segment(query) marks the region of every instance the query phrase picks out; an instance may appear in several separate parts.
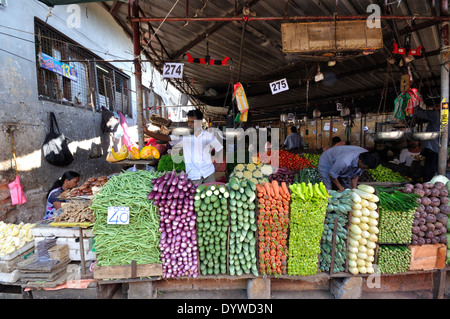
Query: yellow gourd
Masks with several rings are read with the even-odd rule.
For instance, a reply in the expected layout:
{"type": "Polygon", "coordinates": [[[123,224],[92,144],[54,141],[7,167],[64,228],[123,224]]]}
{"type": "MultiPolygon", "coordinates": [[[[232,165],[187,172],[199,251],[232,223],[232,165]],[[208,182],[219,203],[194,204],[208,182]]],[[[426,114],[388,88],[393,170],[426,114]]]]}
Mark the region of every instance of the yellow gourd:
{"type": "Polygon", "coordinates": [[[158,159],[160,158],[160,154],[159,150],[155,147],[152,147],[152,154],[154,159],[158,159]]]}
{"type": "Polygon", "coordinates": [[[132,150],[129,150],[128,154],[127,159],[132,160],[139,160],[140,158],[139,152],[138,148],[137,148],[133,146],[131,149],[132,150]]]}
{"type": "Polygon", "coordinates": [[[153,157],[152,146],[146,146],[142,148],[140,152],[140,158],[145,159],[152,159],[153,157]]]}
{"type": "Polygon", "coordinates": [[[113,157],[118,161],[125,160],[123,159],[127,158],[128,153],[128,149],[127,149],[126,145],[122,145],[118,153],[115,152],[113,147],[111,150],[113,157]]]}
{"type": "Polygon", "coordinates": [[[149,145],[142,148],[140,152],[140,158],[145,159],[158,159],[160,158],[160,154],[157,148],[149,145]]]}
{"type": "Polygon", "coordinates": [[[112,155],[112,152],[108,152],[107,156],[106,157],[106,161],[109,162],[115,162],[119,161],[112,155]]]}

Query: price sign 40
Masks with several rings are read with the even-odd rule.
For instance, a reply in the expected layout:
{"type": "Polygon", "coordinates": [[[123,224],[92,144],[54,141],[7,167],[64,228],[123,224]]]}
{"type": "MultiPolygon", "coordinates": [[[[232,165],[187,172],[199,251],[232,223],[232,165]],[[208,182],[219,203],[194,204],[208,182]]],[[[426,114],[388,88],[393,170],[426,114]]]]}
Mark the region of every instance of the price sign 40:
{"type": "Polygon", "coordinates": [[[108,207],[107,225],[108,224],[123,224],[121,225],[129,224],[129,207],[114,206],[112,207],[108,207]]]}

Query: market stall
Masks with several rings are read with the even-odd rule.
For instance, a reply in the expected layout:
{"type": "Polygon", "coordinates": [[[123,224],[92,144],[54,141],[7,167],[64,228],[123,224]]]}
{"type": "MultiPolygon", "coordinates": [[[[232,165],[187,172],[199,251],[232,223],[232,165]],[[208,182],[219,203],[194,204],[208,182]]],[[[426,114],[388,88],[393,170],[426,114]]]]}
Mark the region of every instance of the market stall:
{"type": "Polygon", "coordinates": [[[1,237],[8,239],[2,246],[2,262],[18,275],[9,274],[9,284],[16,284],[29,291],[68,284],[67,267],[74,263],[84,265],[79,278],[91,280],[101,286],[127,283],[130,287],[147,282],[149,291],[164,288],[168,280],[183,289],[185,282],[195,282],[199,287],[210,280],[232,282],[238,287],[242,281],[246,281],[249,297],[262,297],[253,291],[252,287],[268,280],[281,285],[280,279],[297,283],[300,288],[304,279],[310,277],[333,279],[358,277],[412,275],[445,271],[449,262],[447,248],[448,181],[438,178],[428,183],[383,186],[360,183],[357,189],[347,189],[342,192],[326,191],[317,172],[316,163],[305,154],[287,154],[279,152],[281,168],[272,167],[260,153],[254,162],[236,164],[226,183],[199,185],[192,183],[182,166],[176,166],[167,154],[156,170],[125,171],[109,178],[90,178],[84,185],[62,195],[70,199],[54,219],[45,225],[0,225],[1,237]],[[18,242],[13,251],[6,246],[18,242]],[[17,264],[13,266],[9,265],[14,257],[17,264]],[[47,256],[46,263],[42,263],[41,256],[47,256]],[[26,241],[30,246],[19,246],[26,241]],[[81,238],[83,245],[75,241],[81,238]]]}

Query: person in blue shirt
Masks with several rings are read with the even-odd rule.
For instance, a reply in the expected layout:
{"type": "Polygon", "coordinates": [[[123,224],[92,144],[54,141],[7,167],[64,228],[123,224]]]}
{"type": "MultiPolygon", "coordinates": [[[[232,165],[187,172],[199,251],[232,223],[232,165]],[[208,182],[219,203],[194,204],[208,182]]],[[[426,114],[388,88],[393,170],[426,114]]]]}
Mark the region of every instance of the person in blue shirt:
{"type": "Polygon", "coordinates": [[[43,218],[44,220],[52,218],[55,211],[61,208],[61,204],[67,200],[57,198],[65,191],[77,187],[80,179],[80,174],[76,172],[72,171],[67,171],[57,180],[56,180],[48,192],[47,195],[46,212],[43,218]]]}
{"type": "Polygon", "coordinates": [[[286,138],[283,144],[283,148],[285,148],[288,150],[294,150],[300,148],[302,148],[301,147],[303,143],[302,138],[297,132],[297,128],[294,126],[292,126],[291,129],[291,134],[288,136],[286,138]]]}
{"type": "Polygon", "coordinates": [[[359,176],[360,176],[364,169],[371,169],[377,167],[379,163],[379,155],[376,153],[370,153],[365,149],[361,147],[349,145],[342,145],[338,147],[333,147],[323,152],[319,159],[318,169],[325,187],[329,190],[335,188],[340,191],[342,191],[346,188],[356,188],[359,176]]]}

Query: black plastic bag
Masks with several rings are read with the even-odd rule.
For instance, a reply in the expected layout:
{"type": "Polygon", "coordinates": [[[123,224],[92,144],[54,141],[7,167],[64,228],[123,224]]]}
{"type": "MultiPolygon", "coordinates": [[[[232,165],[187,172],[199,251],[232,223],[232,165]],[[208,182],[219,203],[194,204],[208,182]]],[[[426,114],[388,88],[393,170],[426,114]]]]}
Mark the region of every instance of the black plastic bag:
{"type": "Polygon", "coordinates": [[[52,111],[50,114],[50,131],[45,138],[44,142],[42,146],[43,155],[47,162],[53,165],[58,166],[66,166],[72,163],[74,159],[72,154],[68,146],[68,142],[64,134],[60,133],[58,125],[55,116],[52,111]],[[56,126],[56,130],[54,129],[54,125],[56,126]]]}

